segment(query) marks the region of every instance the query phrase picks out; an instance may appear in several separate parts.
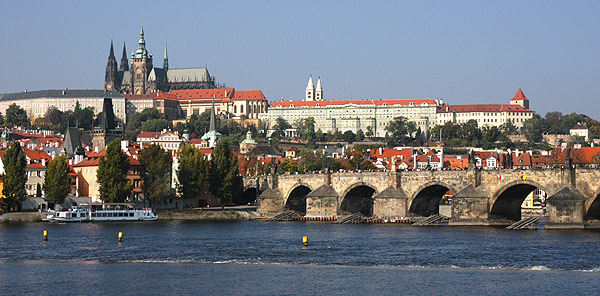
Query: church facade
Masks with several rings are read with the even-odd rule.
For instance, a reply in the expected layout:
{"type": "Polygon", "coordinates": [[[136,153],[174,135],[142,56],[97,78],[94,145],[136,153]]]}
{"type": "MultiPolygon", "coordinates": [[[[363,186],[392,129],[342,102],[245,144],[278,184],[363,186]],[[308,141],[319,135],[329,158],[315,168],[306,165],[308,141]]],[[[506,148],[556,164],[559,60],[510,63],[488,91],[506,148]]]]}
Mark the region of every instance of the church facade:
{"type": "Polygon", "coordinates": [[[190,89],[209,89],[217,87],[214,77],[211,77],[206,67],[190,68],[170,69],[168,59],[166,41],[165,45],[162,69],[154,66],[153,60],[153,56],[146,48],[146,43],[144,37],[144,32],[142,27],[138,44],[138,49],[131,54],[131,68],[126,53],[125,43],[123,46],[123,51],[119,68],[116,61],[112,40],[106,70],[104,88],[107,91],[117,91],[123,94],[145,94],[159,91],[162,92],[167,92],[171,90],[190,89]]]}

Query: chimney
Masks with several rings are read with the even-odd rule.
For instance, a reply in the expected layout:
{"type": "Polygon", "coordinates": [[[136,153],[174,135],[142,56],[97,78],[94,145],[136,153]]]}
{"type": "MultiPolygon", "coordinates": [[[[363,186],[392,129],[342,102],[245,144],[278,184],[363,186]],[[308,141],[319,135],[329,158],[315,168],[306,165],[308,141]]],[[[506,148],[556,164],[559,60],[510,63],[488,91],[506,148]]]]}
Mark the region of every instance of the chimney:
{"type": "Polygon", "coordinates": [[[45,167],[46,167],[46,159],[44,158],[42,158],[42,166],[45,167]]]}

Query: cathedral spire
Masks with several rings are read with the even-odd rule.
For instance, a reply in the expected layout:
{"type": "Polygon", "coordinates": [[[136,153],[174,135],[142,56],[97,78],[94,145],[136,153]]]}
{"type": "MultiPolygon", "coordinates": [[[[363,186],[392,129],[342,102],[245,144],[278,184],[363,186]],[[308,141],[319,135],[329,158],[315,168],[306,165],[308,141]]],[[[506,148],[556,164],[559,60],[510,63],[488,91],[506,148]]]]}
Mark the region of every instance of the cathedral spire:
{"type": "Polygon", "coordinates": [[[111,39],[110,51],[109,55],[109,59],[114,58],[115,58],[113,46],[113,39],[111,39]]]}
{"type": "Polygon", "coordinates": [[[168,62],[167,47],[167,43],[165,39],[165,47],[164,54],[163,65],[163,69],[166,71],[168,71],[168,62]]]}
{"type": "Polygon", "coordinates": [[[109,55],[106,68],[105,77],[105,90],[117,90],[119,85],[118,86],[117,75],[117,63],[114,54],[113,40],[111,38],[111,43],[109,55]]]}
{"type": "Polygon", "coordinates": [[[124,41],[123,45],[123,49],[121,61],[120,70],[121,71],[126,72],[124,71],[129,71],[129,66],[126,51],[126,46],[124,41]]]}

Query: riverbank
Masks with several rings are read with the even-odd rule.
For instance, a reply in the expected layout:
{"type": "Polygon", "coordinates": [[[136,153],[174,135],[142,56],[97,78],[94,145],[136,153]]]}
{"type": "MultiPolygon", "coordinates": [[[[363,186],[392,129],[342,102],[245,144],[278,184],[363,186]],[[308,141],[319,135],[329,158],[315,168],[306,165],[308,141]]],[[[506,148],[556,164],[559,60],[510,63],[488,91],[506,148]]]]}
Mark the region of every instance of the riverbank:
{"type": "Polygon", "coordinates": [[[43,219],[46,218],[47,213],[33,212],[17,212],[13,213],[5,213],[0,216],[0,223],[22,222],[42,222],[43,219]]]}
{"type": "Polygon", "coordinates": [[[236,207],[227,208],[227,206],[225,209],[215,208],[209,208],[188,210],[172,211],[160,211],[158,214],[158,220],[245,220],[260,219],[261,215],[257,213],[255,207],[242,208],[236,207]]]}

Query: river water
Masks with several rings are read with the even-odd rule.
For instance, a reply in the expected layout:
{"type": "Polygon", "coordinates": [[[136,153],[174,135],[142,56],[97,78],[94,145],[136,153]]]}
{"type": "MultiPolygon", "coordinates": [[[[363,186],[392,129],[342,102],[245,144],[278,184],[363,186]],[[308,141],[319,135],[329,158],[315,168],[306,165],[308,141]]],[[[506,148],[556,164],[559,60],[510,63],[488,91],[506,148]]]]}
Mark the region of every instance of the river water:
{"type": "Polygon", "coordinates": [[[364,295],[414,295],[418,294],[511,295],[536,294],[549,295],[600,295],[600,232],[592,230],[571,230],[567,231],[533,230],[515,231],[486,227],[413,227],[405,225],[364,224],[340,225],[324,223],[235,221],[221,222],[158,221],[141,223],[78,223],[74,224],[20,223],[0,224],[0,295],[48,295],[52,294],[127,295],[364,295]],[[49,241],[43,242],[42,230],[49,230],[49,241]],[[308,236],[309,247],[302,247],[302,236],[308,236]],[[118,243],[118,232],[124,232],[123,243],[118,243]]]}

